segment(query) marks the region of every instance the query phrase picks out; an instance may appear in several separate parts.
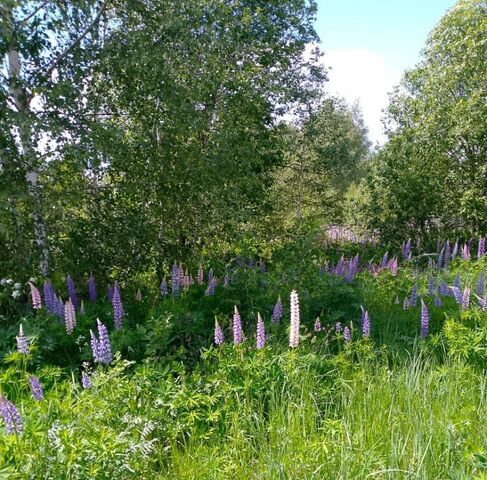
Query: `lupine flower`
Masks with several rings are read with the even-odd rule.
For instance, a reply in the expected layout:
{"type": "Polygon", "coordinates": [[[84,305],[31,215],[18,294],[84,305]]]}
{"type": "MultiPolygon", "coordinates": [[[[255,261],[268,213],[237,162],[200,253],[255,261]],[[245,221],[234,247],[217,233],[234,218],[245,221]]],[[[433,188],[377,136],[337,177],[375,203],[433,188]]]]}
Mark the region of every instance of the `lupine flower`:
{"type": "Polygon", "coordinates": [[[160,291],[162,296],[164,296],[168,294],[168,288],[167,283],[165,278],[164,278],[161,283],[160,286],[160,291]]]}
{"type": "Polygon", "coordinates": [[[396,257],[395,257],[391,259],[388,264],[388,267],[390,271],[393,276],[397,276],[398,266],[398,262],[396,257]]]}
{"type": "Polygon", "coordinates": [[[39,401],[43,399],[44,395],[43,388],[38,378],[34,376],[29,376],[29,383],[34,400],[39,401]]]}
{"type": "Polygon", "coordinates": [[[411,307],[411,302],[410,298],[406,297],[405,296],[403,303],[403,309],[406,310],[411,307]]]}
{"type": "Polygon", "coordinates": [[[452,258],[453,261],[456,257],[458,253],[458,240],[457,240],[454,245],[451,258],[452,258]]]}
{"type": "Polygon", "coordinates": [[[434,293],[435,289],[435,281],[433,277],[431,275],[428,280],[428,292],[431,296],[434,293]]]}
{"type": "Polygon", "coordinates": [[[456,275],[456,276],[454,280],[453,286],[459,289],[461,289],[461,279],[459,275],[456,275]]]}
{"type": "Polygon", "coordinates": [[[171,273],[171,284],[172,294],[177,296],[178,295],[179,295],[180,288],[181,274],[180,268],[178,266],[176,262],[175,262],[172,268],[171,273]]]}
{"type": "Polygon", "coordinates": [[[208,273],[208,282],[210,283],[214,276],[214,274],[212,269],[210,269],[208,273]]]}
{"type": "Polygon", "coordinates": [[[485,254],[485,237],[480,237],[478,244],[478,254],[477,252],[478,259],[481,259],[485,254]]]}
{"type": "Polygon", "coordinates": [[[50,313],[54,313],[54,300],[55,296],[51,281],[49,279],[44,282],[43,288],[44,302],[46,306],[46,308],[50,313]]]}
{"type": "Polygon", "coordinates": [[[135,299],[136,297],[136,300],[140,302],[141,300],[142,302],[142,294],[140,288],[138,288],[136,294],[135,299]]]}
{"type": "Polygon", "coordinates": [[[435,295],[434,302],[434,303],[436,307],[440,307],[442,304],[441,298],[437,295],[435,295]]]}
{"type": "Polygon", "coordinates": [[[452,295],[455,299],[455,300],[458,305],[462,305],[463,300],[463,296],[461,291],[458,287],[452,286],[451,288],[450,286],[450,290],[452,294],[452,295]]]}
{"type": "Polygon", "coordinates": [[[442,295],[447,295],[448,293],[448,285],[442,279],[438,284],[438,293],[442,295]]]}
{"type": "Polygon", "coordinates": [[[335,327],[335,331],[337,334],[342,332],[343,327],[342,326],[341,322],[336,322],[335,327]]]}
{"type": "Polygon", "coordinates": [[[481,297],[484,295],[485,289],[485,273],[482,271],[479,275],[477,282],[477,287],[476,292],[479,297],[481,297]]]}
{"type": "Polygon", "coordinates": [[[200,264],[198,269],[197,276],[197,282],[199,285],[203,285],[204,281],[204,271],[202,265],[200,264]]]}
{"type": "Polygon", "coordinates": [[[88,280],[88,285],[89,301],[93,303],[96,301],[96,284],[95,279],[91,274],[88,280]]]}
{"type": "Polygon", "coordinates": [[[487,311],[487,295],[482,298],[479,298],[479,304],[480,308],[484,311],[487,311]]]}
{"type": "Polygon", "coordinates": [[[317,317],[314,323],[314,331],[317,332],[321,331],[322,329],[321,322],[319,317],[317,317]]]}
{"type": "Polygon", "coordinates": [[[117,330],[122,327],[122,320],[124,313],[121,298],[120,289],[117,281],[116,283],[115,281],[114,286],[112,301],[114,321],[114,325],[117,330]]]}
{"type": "Polygon", "coordinates": [[[29,349],[28,345],[27,340],[23,332],[23,328],[21,323],[19,329],[19,334],[16,338],[17,342],[17,348],[18,352],[24,355],[28,355],[29,353],[29,349]]]}
{"type": "Polygon", "coordinates": [[[113,358],[111,350],[111,346],[108,333],[106,327],[97,318],[98,340],[92,331],[90,329],[91,339],[91,346],[94,359],[95,363],[107,364],[111,363],[113,358]]]}
{"type": "Polygon", "coordinates": [[[409,260],[411,258],[412,252],[411,239],[408,239],[408,240],[403,246],[402,252],[404,261],[405,260],[409,260]]]}
{"type": "Polygon", "coordinates": [[[74,281],[70,275],[68,275],[66,281],[67,286],[68,294],[71,299],[76,310],[79,306],[78,298],[74,281]]]}
{"type": "Polygon", "coordinates": [[[343,275],[344,259],[343,254],[338,261],[335,269],[335,273],[337,276],[341,276],[343,275]]]}
{"type": "Polygon", "coordinates": [[[64,303],[61,297],[57,297],[56,300],[56,313],[59,318],[61,322],[64,321],[65,317],[64,303]]]}
{"type": "Polygon", "coordinates": [[[428,335],[429,331],[429,322],[430,318],[428,308],[422,298],[421,300],[421,307],[420,328],[420,334],[422,338],[426,337],[428,335]]]}
{"type": "Polygon", "coordinates": [[[263,349],[265,346],[266,341],[265,326],[263,321],[259,312],[257,314],[256,336],[256,348],[259,349],[263,349]]]}
{"type": "Polygon", "coordinates": [[[207,288],[204,293],[205,296],[210,296],[214,295],[217,281],[216,277],[212,277],[207,288]]]}
{"type": "Polygon", "coordinates": [[[31,290],[31,296],[33,309],[40,309],[42,306],[41,296],[39,291],[30,281],[29,283],[31,290]]]}
{"type": "Polygon", "coordinates": [[[78,312],[82,315],[85,315],[86,311],[85,313],[84,301],[82,299],[80,306],[80,312],[78,312]]]}
{"type": "Polygon", "coordinates": [[[445,244],[444,255],[444,265],[445,269],[447,269],[451,256],[451,248],[449,240],[447,240],[445,244]]]}
{"type": "Polygon", "coordinates": [[[289,345],[292,349],[298,347],[299,343],[300,314],[299,307],[299,298],[297,292],[293,290],[290,295],[290,332],[289,345]]]}
{"type": "Polygon", "coordinates": [[[438,256],[438,263],[437,261],[438,269],[440,269],[441,270],[443,266],[444,254],[444,249],[441,249],[441,250],[438,256]]]}
{"type": "Polygon", "coordinates": [[[18,410],[13,403],[6,398],[0,395],[0,414],[3,418],[5,425],[7,434],[18,434],[22,433],[23,429],[23,425],[22,420],[20,414],[18,410]]]}
{"type": "Polygon", "coordinates": [[[416,283],[412,288],[411,290],[410,301],[410,305],[413,306],[417,306],[418,296],[418,287],[416,283]]]}
{"type": "Polygon", "coordinates": [[[467,244],[463,244],[461,248],[461,256],[463,260],[468,260],[470,259],[470,255],[469,248],[467,244]]]}
{"type": "Polygon", "coordinates": [[[108,285],[107,293],[109,301],[112,302],[113,298],[114,289],[113,285],[108,285]]]}
{"type": "Polygon", "coordinates": [[[76,315],[74,305],[73,305],[71,297],[70,297],[66,303],[64,308],[65,318],[65,325],[67,334],[70,335],[73,331],[76,325],[76,315]]]}
{"type": "Polygon", "coordinates": [[[273,312],[271,319],[272,323],[277,323],[281,320],[283,313],[283,308],[280,296],[279,296],[277,301],[274,307],[273,312]]]}
{"type": "Polygon", "coordinates": [[[365,310],[363,306],[361,306],[362,314],[361,319],[362,329],[362,333],[364,337],[366,337],[370,335],[371,326],[370,321],[370,319],[367,311],[365,310]]]}
{"type": "Polygon", "coordinates": [[[241,319],[240,315],[236,306],[235,306],[232,325],[233,333],[234,344],[238,344],[242,343],[243,339],[242,326],[241,319]]]}
{"type": "Polygon", "coordinates": [[[382,268],[386,268],[388,264],[388,252],[385,252],[385,253],[382,258],[381,262],[381,266],[382,268]]]}
{"type": "Polygon", "coordinates": [[[465,288],[463,292],[461,304],[461,308],[462,310],[466,310],[469,308],[470,302],[470,294],[471,292],[470,288],[466,287],[465,288]]]}
{"type": "Polygon", "coordinates": [[[216,318],[215,319],[214,338],[214,343],[217,345],[221,345],[224,341],[224,336],[223,331],[216,318]]]}
{"type": "Polygon", "coordinates": [[[81,379],[82,387],[85,389],[87,389],[91,387],[91,379],[87,372],[83,371],[82,374],[81,379]]]}
{"type": "Polygon", "coordinates": [[[345,342],[347,343],[351,342],[351,333],[349,327],[345,326],[343,330],[343,337],[345,342]]]}

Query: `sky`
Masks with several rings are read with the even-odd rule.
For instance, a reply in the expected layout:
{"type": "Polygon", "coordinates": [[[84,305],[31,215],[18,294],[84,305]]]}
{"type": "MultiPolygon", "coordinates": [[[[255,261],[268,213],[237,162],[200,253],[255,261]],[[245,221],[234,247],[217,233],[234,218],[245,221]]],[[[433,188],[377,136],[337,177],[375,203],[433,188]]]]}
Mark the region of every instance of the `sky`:
{"type": "Polygon", "coordinates": [[[411,68],[419,61],[421,51],[431,30],[441,18],[456,2],[455,0],[317,0],[318,10],[315,28],[321,40],[321,47],[325,54],[323,60],[324,64],[330,68],[327,86],[328,92],[342,96],[351,104],[358,99],[360,103],[371,141],[381,143],[385,141],[381,120],[381,110],[387,107],[387,94],[399,81],[404,70],[411,68]]]}

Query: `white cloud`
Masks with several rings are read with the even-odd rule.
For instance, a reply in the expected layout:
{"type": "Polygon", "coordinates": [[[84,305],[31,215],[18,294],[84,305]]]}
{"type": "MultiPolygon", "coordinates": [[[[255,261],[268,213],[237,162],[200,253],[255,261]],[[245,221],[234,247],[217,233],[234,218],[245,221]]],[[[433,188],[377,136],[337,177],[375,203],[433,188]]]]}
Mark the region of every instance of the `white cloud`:
{"type": "Polygon", "coordinates": [[[399,81],[401,73],[388,68],[383,57],[365,48],[345,49],[325,50],[323,61],[327,67],[330,67],[329,74],[329,81],[327,85],[327,91],[332,94],[336,94],[344,98],[350,104],[358,100],[361,106],[365,123],[369,130],[369,138],[373,143],[378,142],[382,144],[385,140],[381,121],[382,111],[388,104],[388,94],[399,81]]]}

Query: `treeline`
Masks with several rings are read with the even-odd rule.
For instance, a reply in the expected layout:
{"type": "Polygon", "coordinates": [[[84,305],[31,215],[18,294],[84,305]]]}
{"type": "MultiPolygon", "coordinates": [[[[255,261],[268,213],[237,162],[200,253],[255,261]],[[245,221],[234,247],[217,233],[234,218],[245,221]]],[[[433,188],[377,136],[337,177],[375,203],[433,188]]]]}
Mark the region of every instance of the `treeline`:
{"type": "Polygon", "coordinates": [[[485,1],[461,0],[430,35],[421,65],[407,73],[393,96],[389,113],[389,143],[372,155],[359,109],[324,93],[326,74],[319,50],[308,50],[318,39],[313,27],[317,3],[305,0],[146,0],[80,0],[76,2],[11,0],[0,5],[0,55],[6,60],[0,76],[0,273],[52,275],[55,271],[124,277],[149,273],[160,275],[176,258],[195,259],[244,253],[265,254],[261,250],[298,232],[316,232],[329,223],[345,224],[360,233],[371,232],[387,241],[442,233],[460,235],[485,233],[487,217],[485,90],[486,86],[485,1]]]}

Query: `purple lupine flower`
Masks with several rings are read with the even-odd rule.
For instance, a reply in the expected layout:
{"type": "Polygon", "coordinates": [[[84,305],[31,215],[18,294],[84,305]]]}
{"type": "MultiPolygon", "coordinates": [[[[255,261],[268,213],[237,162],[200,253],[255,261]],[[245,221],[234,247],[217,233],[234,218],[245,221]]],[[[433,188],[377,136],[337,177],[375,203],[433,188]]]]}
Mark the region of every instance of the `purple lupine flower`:
{"type": "Polygon", "coordinates": [[[344,275],[343,274],[344,266],[344,256],[342,255],[338,261],[335,270],[335,275],[340,276],[344,275]]]}
{"type": "Polygon", "coordinates": [[[484,311],[487,311],[487,295],[482,298],[479,298],[479,304],[480,308],[484,311]]]}
{"type": "Polygon", "coordinates": [[[70,275],[68,274],[66,281],[68,293],[68,295],[71,299],[72,303],[76,310],[79,306],[78,298],[74,281],[70,275]]]}
{"type": "Polygon", "coordinates": [[[485,273],[483,270],[479,275],[477,281],[477,287],[476,292],[479,297],[481,297],[484,295],[485,289],[485,273]]]}
{"type": "Polygon", "coordinates": [[[208,273],[208,283],[210,283],[214,276],[213,270],[211,268],[208,273]]]}
{"type": "Polygon", "coordinates": [[[54,300],[55,296],[51,281],[48,278],[44,283],[43,288],[43,290],[44,302],[49,313],[54,313],[54,300]]]}
{"type": "Polygon", "coordinates": [[[216,318],[215,319],[214,337],[214,341],[215,345],[221,345],[224,341],[224,336],[223,331],[216,318]]]}
{"type": "Polygon", "coordinates": [[[469,308],[470,304],[470,295],[471,291],[470,288],[466,287],[465,288],[463,292],[461,303],[461,308],[462,310],[466,310],[469,308]]]}
{"type": "Polygon", "coordinates": [[[444,268],[447,269],[448,267],[449,262],[451,258],[451,248],[449,240],[447,240],[445,244],[444,255],[444,268]]]}
{"type": "Polygon", "coordinates": [[[437,295],[435,295],[434,302],[435,307],[441,307],[442,303],[441,298],[437,295]]]}
{"type": "Polygon", "coordinates": [[[97,318],[98,340],[94,334],[90,329],[91,339],[91,346],[94,359],[95,363],[108,364],[112,362],[113,358],[111,350],[111,346],[109,336],[106,327],[97,318]]]}
{"type": "Polygon", "coordinates": [[[114,282],[114,287],[112,301],[113,313],[114,323],[115,329],[119,330],[122,326],[122,320],[124,313],[121,297],[120,290],[118,282],[114,282]]]}
{"type": "Polygon", "coordinates": [[[42,306],[41,296],[39,291],[30,281],[29,283],[31,291],[31,296],[33,309],[39,310],[42,306]]]}
{"type": "Polygon", "coordinates": [[[469,248],[468,244],[463,244],[461,248],[461,256],[463,260],[468,260],[470,259],[470,255],[469,248]]]}
{"type": "Polygon", "coordinates": [[[314,323],[314,331],[317,332],[321,331],[322,329],[321,322],[319,317],[317,317],[314,323]]]}
{"type": "Polygon", "coordinates": [[[409,260],[410,259],[412,254],[412,250],[411,239],[408,239],[408,240],[403,246],[402,252],[404,261],[405,260],[409,260]]]}
{"type": "Polygon", "coordinates": [[[406,310],[411,307],[411,302],[410,298],[406,297],[405,296],[403,303],[403,309],[406,310]]]}
{"type": "Polygon", "coordinates": [[[448,286],[445,281],[441,280],[440,280],[438,284],[438,293],[441,295],[448,295],[448,286]]]}
{"type": "Polygon", "coordinates": [[[346,343],[350,343],[351,341],[351,333],[349,327],[345,326],[343,330],[343,336],[344,340],[346,343]]]}
{"type": "Polygon", "coordinates": [[[364,308],[365,307],[361,306],[362,313],[361,318],[362,329],[362,333],[364,337],[368,337],[370,335],[371,327],[370,319],[368,313],[364,308]]]}
{"type": "Polygon", "coordinates": [[[22,324],[20,324],[18,337],[17,335],[16,339],[17,343],[17,348],[18,352],[24,355],[28,355],[29,353],[29,349],[28,345],[27,340],[24,334],[22,324]]]}
{"type": "Polygon", "coordinates": [[[42,385],[37,377],[33,376],[29,376],[29,383],[34,400],[39,401],[43,399],[44,399],[44,394],[42,385]]]}
{"type": "Polygon", "coordinates": [[[243,339],[242,326],[241,319],[240,315],[236,306],[235,306],[232,325],[233,333],[234,344],[238,344],[242,343],[243,339]]]}
{"type": "Polygon", "coordinates": [[[485,237],[481,237],[479,238],[478,247],[478,251],[477,255],[478,259],[480,259],[484,256],[486,251],[485,246],[485,237]]]}
{"type": "Polygon", "coordinates": [[[64,303],[61,297],[57,297],[56,302],[56,313],[60,320],[60,321],[64,321],[65,318],[64,303]]]}
{"type": "Polygon", "coordinates": [[[398,268],[398,262],[396,257],[395,257],[391,259],[388,264],[388,267],[390,271],[393,276],[397,276],[398,268]]]}
{"type": "Polygon", "coordinates": [[[160,292],[163,297],[169,293],[167,283],[165,278],[164,278],[161,283],[160,286],[160,292]]]}
{"type": "Polygon", "coordinates": [[[273,312],[271,319],[272,323],[277,323],[281,320],[283,313],[283,308],[280,296],[279,296],[277,301],[274,307],[273,312]]]}
{"type": "Polygon", "coordinates": [[[5,425],[7,434],[18,434],[22,433],[23,429],[23,425],[21,417],[19,411],[13,403],[3,396],[0,396],[0,414],[3,418],[5,425]]]}
{"type": "Polygon", "coordinates": [[[433,277],[431,275],[428,280],[428,292],[431,296],[434,293],[435,289],[435,281],[433,277]]]}
{"type": "Polygon", "coordinates": [[[263,321],[259,312],[257,314],[256,336],[256,348],[259,349],[263,349],[265,346],[266,341],[265,326],[263,321]]]}
{"type": "Polygon", "coordinates": [[[204,293],[205,296],[213,296],[215,292],[215,289],[217,281],[216,277],[212,277],[207,288],[204,293]]]}
{"type": "Polygon", "coordinates": [[[204,271],[202,265],[200,264],[198,269],[197,276],[197,282],[199,285],[203,285],[204,281],[204,271]]]}
{"type": "Polygon", "coordinates": [[[93,303],[96,302],[96,283],[95,279],[92,274],[88,279],[88,285],[89,301],[93,303]]]}
{"type": "Polygon", "coordinates": [[[388,264],[388,252],[385,252],[385,253],[382,258],[381,262],[381,266],[382,268],[386,268],[388,264]]]}
{"type": "Polygon", "coordinates": [[[410,305],[413,306],[417,306],[418,296],[418,288],[417,284],[414,284],[411,290],[410,301],[410,305]]]}
{"type": "Polygon", "coordinates": [[[460,288],[459,288],[455,286],[451,286],[450,289],[451,293],[455,300],[458,305],[462,305],[463,300],[463,296],[461,291],[460,288]]]}
{"type": "Polygon", "coordinates": [[[180,268],[178,266],[176,262],[175,262],[172,268],[171,273],[171,286],[172,294],[177,296],[178,295],[179,295],[180,288],[181,274],[180,268]]]}
{"type": "Polygon", "coordinates": [[[429,323],[430,317],[428,309],[422,298],[421,300],[421,307],[420,328],[420,334],[422,338],[424,338],[428,335],[429,331],[429,323]]]}
{"type": "Polygon", "coordinates": [[[135,296],[136,300],[140,302],[141,300],[142,302],[142,294],[140,288],[138,288],[135,296]]]}
{"type": "Polygon", "coordinates": [[[461,289],[461,279],[460,275],[457,274],[454,280],[453,285],[455,287],[459,289],[461,289]]]}
{"type": "Polygon", "coordinates": [[[451,259],[454,260],[456,257],[458,253],[458,240],[456,240],[453,248],[452,253],[451,259]]]}
{"type": "Polygon", "coordinates": [[[439,270],[441,270],[443,266],[444,262],[444,249],[440,249],[442,250],[439,252],[437,264],[439,270]]]}
{"type": "Polygon", "coordinates": [[[343,327],[342,326],[341,322],[336,322],[335,327],[335,331],[337,334],[342,332],[343,327]]]}
{"type": "Polygon", "coordinates": [[[70,296],[67,302],[66,302],[64,307],[65,319],[65,325],[67,334],[70,335],[73,331],[76,325],[76,315],[74,306],[71,298],[70,296]]]}
{"type": "Polygon", "coordinates": [[[91,387],[91,379],[89,375],[86,371],[84,371],[82,372],[81,381],[83,389],[87,389],[91,387]]]}
{"type": "Polygon", "coordinates": [[[300,316],[298,291],[292,290],[290,296],[290,330],[289,345],[292,349],[298,347],[299,343],[300,316]]]}

